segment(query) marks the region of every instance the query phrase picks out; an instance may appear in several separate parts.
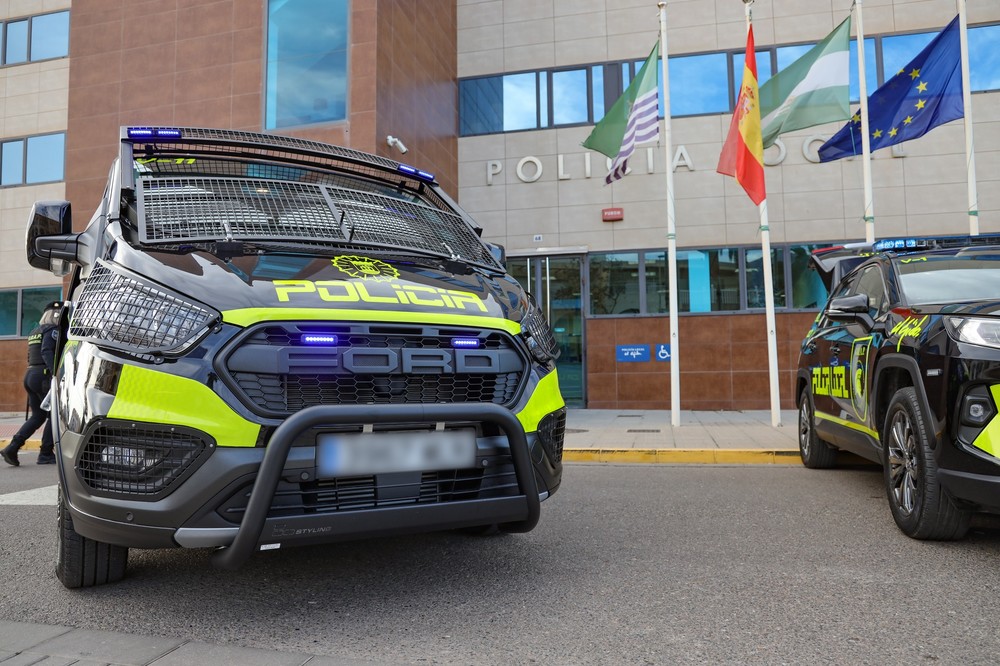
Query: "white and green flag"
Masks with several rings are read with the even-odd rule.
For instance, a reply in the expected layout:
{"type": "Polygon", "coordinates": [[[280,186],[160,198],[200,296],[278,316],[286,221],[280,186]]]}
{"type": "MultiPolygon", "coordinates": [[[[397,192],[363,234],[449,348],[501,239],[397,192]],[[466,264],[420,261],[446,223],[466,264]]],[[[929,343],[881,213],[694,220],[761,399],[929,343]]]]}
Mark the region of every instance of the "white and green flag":
{"type": "Polygon", "coordinates": [[[657,64],[659,47],[657,43],[629,86],[597,125],[582,146],[600,152],[613,159],[610,172],[604,181],[609,184],[624,177],[628,166],[628,160],[637,145],[658,139],[659,132],[657,64]]]}
{"type": "Polygon", "coordinates": [[[851,21],[850,16],[824,39],[800,58],[762,85],[759,90],[763,147],[771,146],[780,134],[829,122],[845,120],[850,117],[849,94],[849,49],[851,21]]]}

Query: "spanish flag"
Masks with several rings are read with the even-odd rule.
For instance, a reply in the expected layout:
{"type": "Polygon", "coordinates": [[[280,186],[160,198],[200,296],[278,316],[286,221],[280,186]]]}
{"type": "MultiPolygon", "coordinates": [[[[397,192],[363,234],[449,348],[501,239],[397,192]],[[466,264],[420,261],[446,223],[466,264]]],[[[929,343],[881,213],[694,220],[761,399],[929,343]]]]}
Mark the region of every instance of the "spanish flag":
{"type": "Polygon", "coordinates": [[[716,172],[726,175],[733,176],[744,189],[754,203],[759,205],[766,197],[763,164],[763,148],[757,76],[754,47],[754,39],[751,25],[748,34],[742,83],[727,139],[723,147],[716,172]]]}

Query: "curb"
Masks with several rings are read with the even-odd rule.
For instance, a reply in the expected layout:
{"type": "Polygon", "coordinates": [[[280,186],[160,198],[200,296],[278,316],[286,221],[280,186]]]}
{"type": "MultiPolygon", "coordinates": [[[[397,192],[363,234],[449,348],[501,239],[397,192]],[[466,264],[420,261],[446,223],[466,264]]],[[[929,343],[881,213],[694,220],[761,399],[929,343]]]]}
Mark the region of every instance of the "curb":
{"type": "Polygon", "coordinates": [[[756,449],[563,449],[563,462],[636,463],[702,464],[800,464],[800,458],[798,449],[778,449],[774,450],[756,449]]]}

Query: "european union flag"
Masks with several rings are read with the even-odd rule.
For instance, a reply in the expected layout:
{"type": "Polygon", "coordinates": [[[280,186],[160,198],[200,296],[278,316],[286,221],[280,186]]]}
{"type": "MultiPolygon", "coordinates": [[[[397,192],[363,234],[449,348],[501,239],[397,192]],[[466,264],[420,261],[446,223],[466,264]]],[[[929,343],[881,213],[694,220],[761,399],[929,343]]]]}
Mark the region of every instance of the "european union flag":
{"type": "MultiPolygon", "coordinates": [[[[964,110],[960,55],[959,21],[958,16],[924,48],[922,52],[897,74],[874,92],[868,99],[870,147],[873,151],[922,136],[937,126],[963,117],[964,110]]],[[[862,153],[860,110],[843,128],[820,148],[818,152],[821,162],[828,162],[862,153]]]]}

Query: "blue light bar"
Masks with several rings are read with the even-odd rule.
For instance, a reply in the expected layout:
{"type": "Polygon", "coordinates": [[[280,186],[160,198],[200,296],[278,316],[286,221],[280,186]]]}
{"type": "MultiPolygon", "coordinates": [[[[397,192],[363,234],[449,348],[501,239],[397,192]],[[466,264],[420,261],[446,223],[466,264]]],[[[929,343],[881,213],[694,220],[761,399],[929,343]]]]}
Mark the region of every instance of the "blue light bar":
{"type": "Polygon", "coordinates": [[[480,346],[480,342],[479,338],[471,337],[456,337],[451,339],[451,345],[453,348],[464,349],[478,349],[480,346]]]}
{"type": "Polygon", "coordinates": [[[913,238],[899,238],[897,239],[885,239],[878,241],[873,244],[873,250],[877,252],[896,250],[915,249],[927,246],[926,240],[913,238]]]}
{"type": "Polygon", "coordinates": [[[156,138],[163,139],[180,139],[182,135],[181,129],[171,128],[131,127],[127,129],[127,136],[131,139],[152,139],[156,138]]]}
{"type": "Polygon", "coordinates": [[[334,334],[312,334],[306,333],[301,336],[300,340],[303,345],[326,346],[336,346],[338,343],[338,336],[334,334]]]}
{"type": "Polygon", "coordinates": [[[431,173],[417,169],[414,167],[404,164],[399,164],[397,168],[400,172],[431,182],[435,182],[435,176],[431,173]]]}

